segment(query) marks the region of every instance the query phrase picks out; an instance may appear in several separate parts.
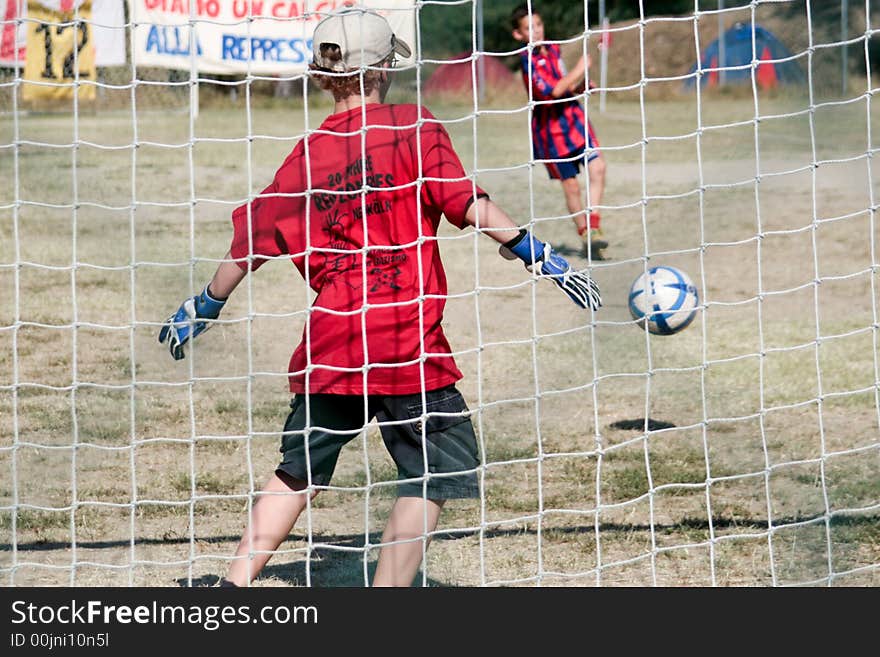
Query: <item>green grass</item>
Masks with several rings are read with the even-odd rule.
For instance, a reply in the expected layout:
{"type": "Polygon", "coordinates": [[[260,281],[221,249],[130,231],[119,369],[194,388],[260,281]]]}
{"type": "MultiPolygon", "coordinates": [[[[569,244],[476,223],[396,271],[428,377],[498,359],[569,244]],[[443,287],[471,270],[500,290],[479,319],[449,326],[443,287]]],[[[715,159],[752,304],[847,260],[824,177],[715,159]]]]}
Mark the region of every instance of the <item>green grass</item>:
{"type": "MultiPolygon", "coordinates": [[[[49,531],[59,529],[70,529],[70,511],[45,511],[26,509],[17,510],[15,521],[17,529],[22,530],[49,531]]],[[[7,531],[11,530],[13,521],[11,513],[5,511],[0,517],[0,529],[7,531]]]]}
{"type": "MultiPolygon", "coordinates": [[[[196,479],[196,484],[195,488],[196,494],[227,495],[234,494],[239,491],[241,479],[231,481],[210,473],[198,473],[196,479]]],[[[179,473],[172,478],[172,488],[178,493],[184,494],[188,496],[192,490],[192,476],[188,473],[179,473]]]]}

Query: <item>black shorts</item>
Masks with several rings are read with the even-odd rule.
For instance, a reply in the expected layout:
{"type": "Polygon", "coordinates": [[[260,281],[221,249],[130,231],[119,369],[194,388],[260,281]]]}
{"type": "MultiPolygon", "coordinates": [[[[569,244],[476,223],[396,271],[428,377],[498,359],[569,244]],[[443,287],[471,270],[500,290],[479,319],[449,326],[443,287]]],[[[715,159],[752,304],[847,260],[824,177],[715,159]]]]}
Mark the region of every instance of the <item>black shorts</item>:
{"type": "MultiPolygon", "coordinates": [[[[479,462],[476,440],[468,409],[459,391],[453,386],[427,392],[424,404],[421,394],[390,396],[367,396],[367,421],[374,418],[378,421],[384,442],[398,469],[398,495],[405,497],[426,497],[430,499],[473,498],[480,496],[476,473],[479,462]]],[[[291,410],[284,427],[281,449],[283,457],[277,469],[295,478],[320,486],[329,485],[342,447],[362,432],[365,424],[364,397],[359,395],[297,394],[291,402],[291,410]],[[306,426],[306,399],[310,410],[309,427],[306,426]]]]}

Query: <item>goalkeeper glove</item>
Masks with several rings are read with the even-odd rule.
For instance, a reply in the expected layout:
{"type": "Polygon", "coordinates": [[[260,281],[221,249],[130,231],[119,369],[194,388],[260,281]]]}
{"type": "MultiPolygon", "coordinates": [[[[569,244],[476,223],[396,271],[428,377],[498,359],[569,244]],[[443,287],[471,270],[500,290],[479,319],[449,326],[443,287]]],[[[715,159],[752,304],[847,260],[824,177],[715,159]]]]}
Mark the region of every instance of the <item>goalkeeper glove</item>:
{"type": "Polygon", "coordinates": [[[158,339],[160,343],[168,342],[169,351],[176,361],[185,357],[184,346],[190,339],[194,339],[213,325],[208,320],[217,319],[226,301],[211,298],[207,286],[200,294],[187,299],[183,302],[178,310],[168,318],[160,331],[158,339]]]}
{"type": "Polygon", "coordinates": [[[552,249],[551,245],[541,242],[528,231],[523,228],[518,236],[501,246],[500,254],[507,259],[521,259],[529,271],[535,271],[536,266],[540,275],[548,277],[580,307],[598,310],[602,304],[600,292],[596,283],[585,273],[573,270],[568,262],[552,249]]]}

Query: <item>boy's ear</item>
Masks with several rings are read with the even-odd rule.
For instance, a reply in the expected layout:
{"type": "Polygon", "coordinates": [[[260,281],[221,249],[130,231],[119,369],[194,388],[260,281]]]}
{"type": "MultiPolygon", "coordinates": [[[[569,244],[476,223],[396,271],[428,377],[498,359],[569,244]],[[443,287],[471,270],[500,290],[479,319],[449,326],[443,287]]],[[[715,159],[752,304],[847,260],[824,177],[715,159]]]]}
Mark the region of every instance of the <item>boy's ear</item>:
{"type": "Polygon", "coordinates": [[[512,32],[512,35],[516,41],[524,41],[523,35],[521,31],[518,29],[514,29],[512,32]]]}

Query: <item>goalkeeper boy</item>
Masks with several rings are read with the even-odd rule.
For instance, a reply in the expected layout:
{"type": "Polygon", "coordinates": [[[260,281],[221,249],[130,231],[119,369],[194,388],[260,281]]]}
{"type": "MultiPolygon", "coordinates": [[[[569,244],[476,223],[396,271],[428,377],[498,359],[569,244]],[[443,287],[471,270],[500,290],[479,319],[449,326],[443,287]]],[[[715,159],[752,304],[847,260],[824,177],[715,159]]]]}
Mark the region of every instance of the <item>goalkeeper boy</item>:
{"type": "Polygon", "coordinates": [[[176,360],[184,357],[184,346],[208,328],[243,277],[271,258],[289,257],[316,293],[302,337],[292,356],[288,372],[293,399],[281,440],[281,462],[260,493],[223,585],[247,586],[290,532],[311,497],[330,483],[341,448],[376,418],[386,446],[398,468],[398,497],[387,521],[373,585],[411,586],[446,499],[477,497],[478,449],[467,406],[454,385],[461,376],[441,326],[448,286],[435,237],[442,214],[458,228],[474,225],[504,246],[505,257],[521,259],[540,276],[552,279],[577,305],[595,310],[602,304],[597,286],[529,232],[521,229],[467,177],[442,125],[422,106],[384,104],[396,55],[410,56],[409,46],[395,36],[385,18],[369,10],[354,7],[326,17],[315,28],[311,72],[335,100],[334,111],[315,132],[299,142],[278,170],[272,183],[252,202],[234,210],[231,248],[203,292],[185,301],[163,327],[159,337],[176,360]]]}
{"type": "Polygon", "coordinates": [[[601,217],[598,209],[604,192],[606,164],[598,148],[599,144],[591,123],[586,120],[583,106],[574,96],[584,90],[587,63],[582,56],[571,72],[566,72],[558,44],[544,44],[544,26],[540,14],[533,10],[530,16],[527,4],[522,4],[511,13],[512,37],[521,42],[534,44],[530,53],[527,48],[521,55],[522,76],[527,90],[531,89],[531,99],[536,101],[532,117],[532,138],[534,157],[544,161],[550,178],[560,180],[569,212],[584,243],[585,255],[594,260],[604,260],[604,250],[609,245],[600,228],[601,217]],[[578,177],[585,160],[589,178],[589,196],[587,213],[578,177]]]}

